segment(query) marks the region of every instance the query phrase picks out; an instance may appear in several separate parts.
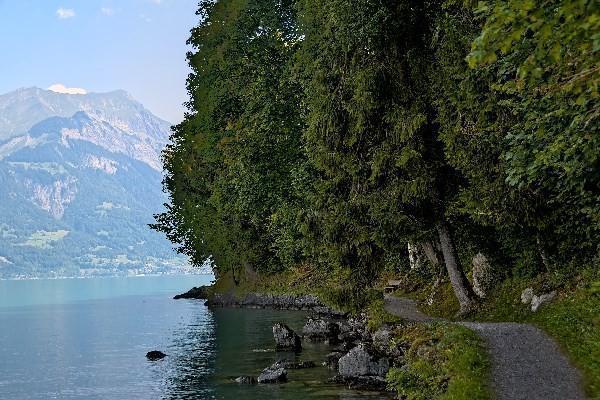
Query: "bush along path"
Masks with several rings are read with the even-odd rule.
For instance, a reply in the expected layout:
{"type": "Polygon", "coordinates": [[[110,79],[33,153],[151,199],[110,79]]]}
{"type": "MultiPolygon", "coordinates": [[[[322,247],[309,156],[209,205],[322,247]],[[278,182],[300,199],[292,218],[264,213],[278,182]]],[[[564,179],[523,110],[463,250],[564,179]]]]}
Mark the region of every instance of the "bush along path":
{"type": "MultiPolygon", "coordinates": [[[[491,387],[497,400],[582,400],[586,398],[583,392],[579,373],[569,362],[552,339],[539,329],[529,324],[515,323],[485,323],[464,321],[457,323],[475,331],[484,339],[490,355],[491,365],[491,387]]],[[[433,322],[441,320],[426,315],[417,309],[416,302],[410,299],[385,296],[385,308],[389,313],[410,321],[421,322],[433,322]]]]}

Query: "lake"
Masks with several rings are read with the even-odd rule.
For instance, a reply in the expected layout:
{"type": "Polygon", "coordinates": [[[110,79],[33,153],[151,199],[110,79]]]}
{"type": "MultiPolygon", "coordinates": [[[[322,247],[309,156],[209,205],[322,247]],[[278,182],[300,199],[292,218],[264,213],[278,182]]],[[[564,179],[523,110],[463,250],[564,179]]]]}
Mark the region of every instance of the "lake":
{"type": "Polygon", "coordinates": [[[282,321],[299,331],[305,319],[305,313],[289,311],[225,309],[210,310],[197,300],[173,300],[172,296],[199,285],[208,284],[212,277],[201,275],[178,276],[12,281],[0,281],[0,399],[250,399],[303,399],[344,400],[369,398],[375,400],[387,398],[377,394],[352,391],[325,382],[333,373],[322,366],[311,369],[289,371],[289,383],[277,385],[238,385],[230,378],[241,375],[255,375],[279,358],[289,357],[320,362],[331,348],[322,344],[306,345],[300,356],[275,352],[271,329],[275,322],[282,321]],[[145,358],[146,351],[160,349],[169,355],[165,359],[152,362],[145,358]]]}

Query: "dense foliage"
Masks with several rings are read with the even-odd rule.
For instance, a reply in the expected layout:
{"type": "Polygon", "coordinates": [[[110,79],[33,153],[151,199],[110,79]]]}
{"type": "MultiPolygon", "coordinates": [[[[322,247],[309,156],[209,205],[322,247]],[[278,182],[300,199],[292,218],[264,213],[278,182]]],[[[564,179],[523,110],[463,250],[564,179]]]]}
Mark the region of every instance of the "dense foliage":
{"type": "Polygon", "coordinates": [[[458,298],[466,308],[472,295],[460,263],[479,250],[506,267],[506,274],[534,274],[544,269],[567,268],[595,262],[598,255],[600,219],[600,147],[598,131],[598,90],[600,37],[598,3],[580,0],[544,1],[521,0],[480,2],[478,6],[455,0],[402,1],[344,0],[205,0],[200,3],[200,23],[188,40],[195,50],[187,56],[193,71],[188,80],[190,99],[186,120],[175,128],[164,157],[166,171],[165,186],[171,201],[167,212],[157,216],[156,228],[162,231],[199,265],[212,256],[217,274],[232,271],[235,280],[242,274],[270,274],[304,264],[324,270],[348,271],[350,293],[366,288],[383,270],[404,268],[407,242],[437,242],[458,298]]]}

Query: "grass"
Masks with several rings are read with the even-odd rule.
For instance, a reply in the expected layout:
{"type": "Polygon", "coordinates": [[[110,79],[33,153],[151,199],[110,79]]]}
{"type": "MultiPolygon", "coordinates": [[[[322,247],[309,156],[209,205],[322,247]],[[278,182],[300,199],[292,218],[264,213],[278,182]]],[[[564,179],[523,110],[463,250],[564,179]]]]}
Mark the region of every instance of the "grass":
{"type": "Polygon", "coordinates": [[[400,323],[402,319],[386,311],[384,307],[384,303],[383,299],[376,299],[366,308],[367,318],[367,327],[370,332],[373,332],[385,325],[388,324],[390,325],[400,323]]]}
{"type": "Polygon", "coordinates": [[[472,331],[464,327],[447,323],[424,324],[420,322],[401,329],[397,332],[395,340],[406,343],[408,350],[406,356],[407,366],[400,368],[391,368],[387,376],[388,386],[398,392],[398,397],[408,400],[479,400],[490,399],[490,393],[488,385],[489,361],[482,340],[472,331]]]}
{"type": "MultiPolygon", "coordinates": [[[[554,338],[575,366],[582,372],[586,394],[593,399],[600,399],[600,287],[599,272],[591,270],[582,271],[577,277],[564,278],[558,275],[550,275],[540,276],[532,280],[522,279],[508,279],[493,290],[481,304],[479,309],[468,318],[478,321],[530,323],[540,328],[554,338]],[[543,306],[535,313],[531,312],[528,305],[521,304],[520,297],[522,291],[528,287],[533,287],[536,294],[557,290],[560,296],[551,303],[543,306]]],[[[429,315],[453,319],[459,307],[449,284],[445,284],[437,293],[434,304],[420,306],[421,310],[429,315]]],[[[419,300],[428,298],[429,290],[422,288],[418,291],[403,294],[419,300]]]]}

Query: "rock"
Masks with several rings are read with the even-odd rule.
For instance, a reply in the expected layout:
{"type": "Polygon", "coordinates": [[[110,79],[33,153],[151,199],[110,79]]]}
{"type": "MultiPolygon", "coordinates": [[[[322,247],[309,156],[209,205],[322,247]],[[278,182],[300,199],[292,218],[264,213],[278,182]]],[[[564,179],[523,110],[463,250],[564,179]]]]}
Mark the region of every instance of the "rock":
{"type": "Polygon", "coordinates": [[[337,342],[340,329],[338,325],[332,322],[327,321],[323,319],[317,319],[309,318],[302,330],[303,337],[312,341],[328,341],[333,344],[333,343],[337,342]]]}
{"type": "Polygon", "coordinates": [[[166,354],[160,351],[154,350],[155,351],[151,351],[146,354],[146,358],[152,361],[158,360],[163,358],[167,356],[166,354]]]}
{"type": "Polygon", "coordinates": [[[372,341],[374,346],[377,350],[385,352],[389,348],[392,337],[392,327],[388,325],[384,325],[372,334],[372,341]]]}
{"type": "Polygon", "coordinates": [[[235,382],[241,384],[253,384],[257,383],[256,379],[254,377],[250,376],[241,376],[234,379],[235,382]]]}
{"type": "Polygon", "coordinates": [[[258,383],[281,383],[287,381],[287,370],[283,368],[275,368],[277,369],[265,368],[257,378],[258,383]]]}
{"type": "Polygon", "coordinates": [[[270,367],[270,369],[276,369],[280,368],[289,369],[302,369],[313,368],[317,365],[312,361],[303,361],[283,360],[279,360],[270,367]]]}
{"type": "Polygon", "coordinates": [[[344,353],[339,351],[335,351],[326,355],[326,358],[324,363],[322,364],[333,370],[338,370],[338,366],[339,360],[344,354],[344,353]]]}
{"type": "Polygon", "coordinates": [[[531,310],[532,312],[536,312],[539,308],[541,305],[549,303],[556,297],[557,293],[556,291],[552,291],[552,292],[538,296],[534,295],[532,298],[531,303],[531,310]]]}
{"type": "Polygon", "coordinates": [[[179,294],[173,297],[175,299],[204,299],[204,300],[208,299],[208,291],[209,287],[207,286],[201,286],[199,287],[194,287],[187,292],[182,294],[179,294]]]}
{"type": "Polygon", "coordinates": [[[272,330],[276,345],[276,350],[290,350],[297,351],[301,350],[301,341],[299,336],[290,328],[286,325],[282,323],[278,323],[273,326],[272,330]]]}
{"type": "Polygon", "coordinates": [[[473,269],[473,291],[481,298],[485,298],[490,289],[494,286],[495,280],[493,270],[486,256],[481,253],[477,253],[472,259],[473,269]]]}
{"type": "Polygon", "coordinates": [[[385,376],[389,369],[389,362],[388,358],[378,356],[373,349],[369,348],[366,344],[361,343],[339,359],[338,366],[338,373],[342,376],[350,377],[367,376],[385,376]]]}
{"type": "Polygon", "coordinates": [[[404,354],[404,349],[402,348],[400,343],[396,343],[392,340],[394,335],[393,336],[394,326],[385,325],[372,334],[372,341],[374,348],[378,351],[396,362],[403,358],[404,354]]]}
{"type": "Polygon", "coordinates": [[[326,306],[316,297],[312,295],[276,295],[250,292],[241,299],[229,293],[212,293],[208,300],[209,307],[232,307],[255,308],[266,308],[290,310],[304,310],[314,312],[318,314],[338,318],[344,317],[346,313],[338,311],[326,306]]]}
{"type": "Polygon", "coordinates": [[[522,293],[521,294],[521,302],[524,304],[530,304],[534,295],[534,293],[533,288],[529,287],[525,289],[524,289],[522,293]]]}
{"type": "MultiPolygon", "coordinates": [[[[370,335],[367,331],[366,327],[366,323],[367,319],[365,314],[360,314],[360,315],[350,318],[346,320],[337,321],[336,323],[339,329],[338,339],[343,342],[347,344],[355,343],[359,341],[366,341],[370,340],[370,335]]],[[[350,348],[355,347],[353,344],[350,348]]]]}
{"type": "Polygon", "coordinates": [[[415,243],[408,242],[407,246],[409,259],[410,269],[413,270],[421,270],[424,264],[424,255],[421,248],[420,248],[419,244],[415,243]]]}

